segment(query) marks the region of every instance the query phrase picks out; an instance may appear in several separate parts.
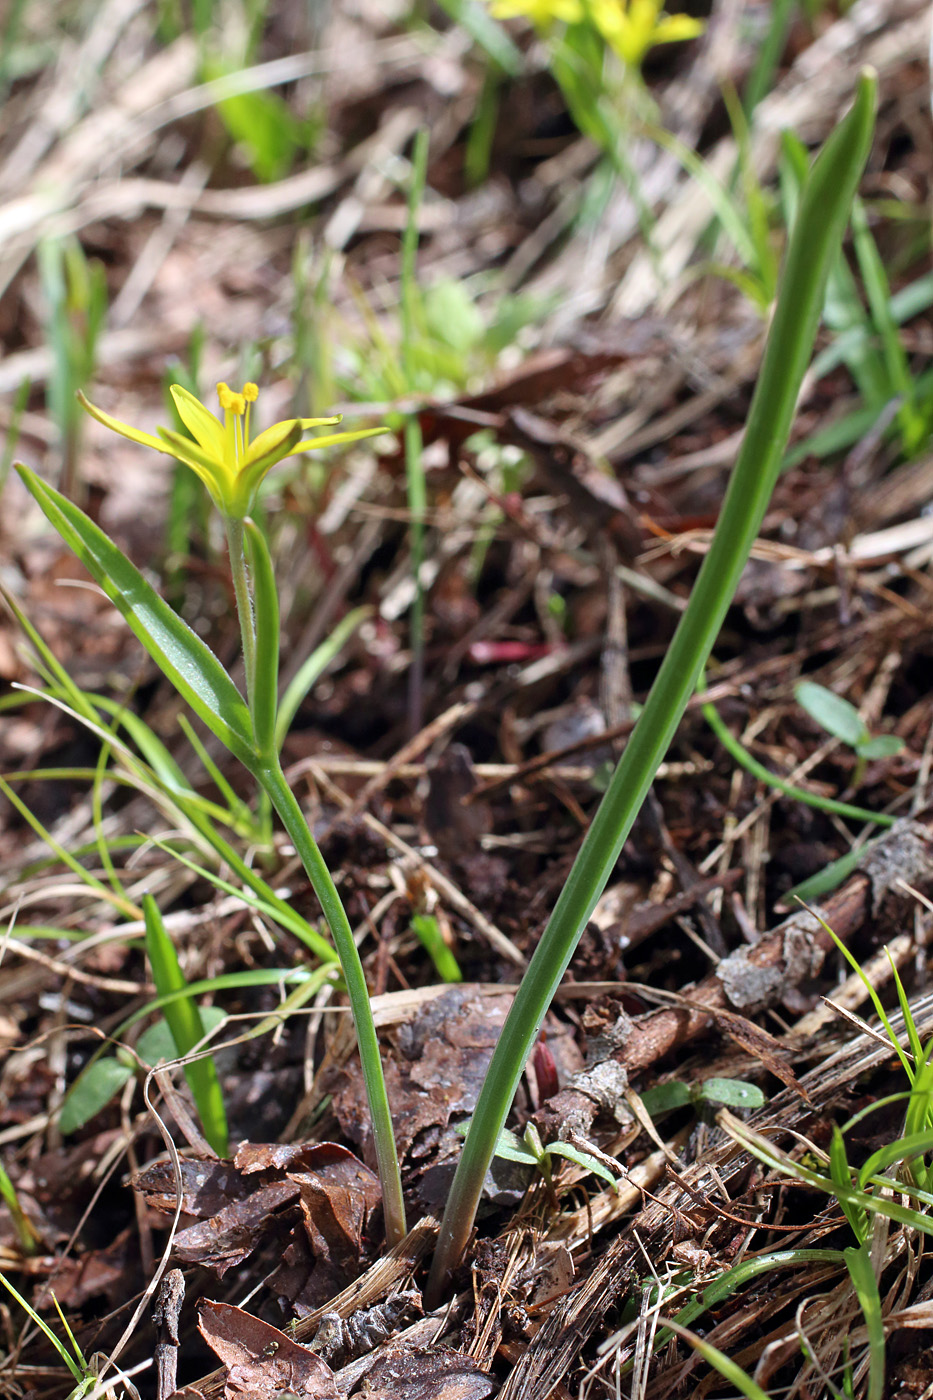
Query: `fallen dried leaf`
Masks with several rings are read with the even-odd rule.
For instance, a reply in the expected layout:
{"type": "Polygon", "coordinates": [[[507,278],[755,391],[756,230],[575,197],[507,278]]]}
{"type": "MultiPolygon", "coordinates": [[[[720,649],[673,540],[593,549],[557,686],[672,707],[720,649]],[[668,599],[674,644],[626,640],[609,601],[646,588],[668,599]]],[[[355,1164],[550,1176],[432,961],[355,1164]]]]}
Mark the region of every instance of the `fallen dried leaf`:
{"type": "Polygon", "coordinates": [[[498,1382],[461,1353],[441,1348],[409,1353],[389,1354],[377,1361],[363,1380],[359,1393],[373,1400],[399,1400],[400,1394],[406,1400],[485,1400],[499,1389],[498,1382]]]}
{"type": "Polygon", "coordinates": [[[232,1305],[205,1300],[200,1306],[198,1327],[203,1338],[227,1368],[224,1395],[239,1400],[259,1400],[285,1390],[315,1400],[341,1400],[331,1369],[321,1358],[271,1325],[232,1305]]]}

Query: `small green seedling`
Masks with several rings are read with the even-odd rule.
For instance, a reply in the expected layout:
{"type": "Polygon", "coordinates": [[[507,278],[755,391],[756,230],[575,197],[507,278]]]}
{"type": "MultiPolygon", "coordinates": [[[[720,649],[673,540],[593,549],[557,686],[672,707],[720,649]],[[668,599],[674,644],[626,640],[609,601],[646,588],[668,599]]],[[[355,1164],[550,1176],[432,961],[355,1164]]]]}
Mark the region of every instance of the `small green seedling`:
{"type": "MultiPolygon", "coordinates": [[[[494,1155],[498,1158],[537,1168],[554,1205],[558,1206],[558,1197],[554,1186],[552,1158],[563,1157],[610,1184],[617,1191],[618,1180],[602,1161],[591,1154],[563,1141],[556,1141],[544,1144],[534,1123],[529,1121],[521,1137],[506,1128],[501,1131],[496,1144],[494,1155]]],[[[469,1121],[457,1126],[457,1132],[465,1136],[470,1126],[469,1121]]]]}
{"type": "Polygon", "coordinates": [[[411,921],[411,927],[430,957],[439,975],[445,983],[462,983],[463,975],[452,951],[445,941],[437,918],[430,914],[413,914],[411,921]]]}
{"type": "Polygon", "coordinates": [[[77,484],[77,467],[83,417],[75,397],[90,381],[95,371],[98,341],[106,319],[108,301],[105,271],[99,260],[87,258],[79,241],[71,236],[63,240],[51,238],[40,243],[38,250],[39,271],[44,303],[47,337],[53,353],[52,367],[47,384],[47,401],[50,414],[59,431],[62,467],[61,481],[65,495],[73,495],[77,484]]]}
{"type": "MultiPolygon", "coordinates": [[[[67,1135],[76,1131],[110,1103],[134,1075],[142,1078],[147,1068],[176,1059],[179,1053],[167,1018],[161,1017],[139,1036],[134,1053],[119,1047],[114,1054],[102,1055],[90,1061],[70,1088],[62,1105],[59,1121],[60,1130],[67,1135]]],[[[220,1007],[201,1007],[199,1013],[205,1034],[215,1029],[226,1015],[220,1007]]]]}
{"type": "Polygon", "coordinates": [[[872,735],[855,707],[845,698],[815,682],[803,681],[795,689],[795,698],[812,719],[829,733],[854,750],[857,760],[851,786],[856,789],[860,784],[868,760],[892,757],[904,748],[904,741],[897,736],[889,734],[872,735]]]}
{"type": "MultiPolygon", "coordinates": [[[[186,994],[170,1000],[172,993],[186,993],[188,984],[154,898],[147,894],[142,900],[146,929],[146,951],[157,993],[164,1001],[165,1020],[171,1033],[174,1052],[169,1058],[189,1056],[204,1040],[206,1033],[204,1019],[194,997],[186,994]]],[[[205,1135],[210,1145],[221,1159],[227,1155],[229,1142],[222,1090],[213,1057],[208,1055],[190,1060],[185,1066],[185,1076],[194,1099],[205,1135]]]]}
{"type": "Polygon", "coordinates": [[[70,1373],[74,1384],[66,1400],[79,1400],[94,1390],[98,1379],[92,1363],[87,1361],[68,1324],[54,1295],[53,1301],[70,1343],[70,1351],[4,1274],[0,1271],[0,1283],[20,1305],[37,1328],[44,1333],[70,1373]]]}
{"type": "Polygon", "coordinates": [[[712,1078],[694,1087],[680,1080],[672,1080],[649,1089],[640,1096],[642,1104],[652,1119],[690,1104],[700,1116],[710,1110],[714,1111],[724,1106],[733,1109],[758,1109],[766,1103],[766,1097],[759,1087],[748,1082],[729,1078],[712,1078]]]}
{"type": "Polygon", "coordinates": [[[20,1202],[15,1186],[4,1168],[0,1165],[0,1199],[9,1211],[22,1252],[26,1256],[33,1256],[40,1252],[41,1242],[29,1220],[20,1202]]]}

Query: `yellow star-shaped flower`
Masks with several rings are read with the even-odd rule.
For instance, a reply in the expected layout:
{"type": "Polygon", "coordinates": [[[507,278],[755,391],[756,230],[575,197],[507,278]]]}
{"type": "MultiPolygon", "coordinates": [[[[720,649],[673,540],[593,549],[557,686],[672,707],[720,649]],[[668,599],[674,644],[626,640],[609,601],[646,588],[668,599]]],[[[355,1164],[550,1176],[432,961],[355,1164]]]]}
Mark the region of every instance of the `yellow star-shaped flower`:
{"type": "Polygon", "coordinates": [[[288,419],[278,422],[250,441],[250,408],[259,395],[255,383],[245,383],[242,392],[235,392],[222,382],[217,385],[218,398],[224,414],[223,423],[190,392],[177,384],[170,388],[179,415],[193,439],[160,426],[157,437],[124,424],[91,403],[79,391],[78,398],[90,416],[122,436],[166,454],[185,464],[201,478],[224,517],[240,520],[250,513],[263,478],[279,461],[302,452],[357,441],[386,431],[383,427],[349,431],[302,440],[307,429],[337,425],[341,417],[288,419]]]}
{"type": "Polygon", "coordinates": [[[690,39],[702,33],[704,28],[702,21],[681,13],[669,15],[663,12],[661,0],[586,0],[588,14],[606,41],[628,67],[638,68],[649,50],[656,45],[690,39]]]}

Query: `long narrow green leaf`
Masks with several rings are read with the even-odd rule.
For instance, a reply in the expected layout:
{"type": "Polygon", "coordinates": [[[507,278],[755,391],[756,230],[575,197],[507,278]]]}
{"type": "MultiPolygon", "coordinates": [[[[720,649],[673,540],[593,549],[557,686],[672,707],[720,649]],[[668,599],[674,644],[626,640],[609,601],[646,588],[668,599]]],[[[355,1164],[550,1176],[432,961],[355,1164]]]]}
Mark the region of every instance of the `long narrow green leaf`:
{"type": "MultiPolygon", "coordinates": [[[[208,1055],[185,1064],[185,1075],[192,1093],[207,1140],[220,1157],[226,1157],[228,1150],[228,1134],[221,1087],[213,1058],[208,1055]]],[[[173,944],[165,929],[157,904],[151,895],[144,895],[143,908],[146,927],[146,946],[154,981],[160,996],[188,990],[173,944]]],[[[198,1006],[191,995],[182,995],[177,1000],[165,1003],[164,1011],[179,1057],[188,1055],[204,1038],[205,1030],[198,1006]]]]}
{"type": "Polygon", "coordinates": [[[267,884],[254,874],[247,889],[240,889],[217,874],[184,855],[168,843],[150,836],[151,844],[164,851],[181,864],[226,893],[234,896],[273,922],[292,933],[325,963],[337,962],[336,952],[316,930],[284,901],[278,898],[267,884]]]}
{"type": "Polygon", "coordinates": [[[859,821],[873,823],[886,827],[892,826],[895,819],[890,815],[875,813],[870,810],[810,792],[784,780],[756,760],[733,735],[719,715],[714,705],[707,703],[702,706],[702,716],[731,756],[760,782],[806,805],[859,821]]]}
{"type": "Polygon", "coordinates": [[[0,791],[36,833],[50,848],[61,862],[67,866],[83,883],[99,897],[118,909],[124,916],[132,919],[139,916],[139,909],[126,897],[116,893],[80,864],[69,851],[58,842],[4,779],[0,776],[0,791]]]}
{"type": "Polygon", "coordinates": [[[749,1400],[771,1400],[766,1392],[739,1365],[713,1345],[697,1334],[670,1320],[665,1320],[665,1326],[685,1340],[730,1384],[749,1400]]]}
{"type": "Polygon", "coordinates": [[[255,763],[252,726],[245,701],[212,651],[165,602],[106,534],[72,503],[22,464],[15,464],[23,482],[52,524],[124,617],[133,632],[185,700],[211,730],[250,771],[255,763]]]}
{"type": "Polygon", "coordinates": [[[774,317],[742,447],[712,541],[689,602],[643,710],[528,967],[494,1051],[448,1199],[427,1291],[429,1306],[435,1306],[466,1245],[496,1141],[512,1103],[517,1085],[546,1013],[583,930],[607,882],[684,711],[724,619],[776,483],[820,315],[828,269],[839,248],[854,195],[869,150],[874,123],[876,81],[867,71],[861,76],[852,110],[827,140],[806,181],[789,245],[774,317]]]}
{"type": "Polygon", "coordinates": [[[866,1325],[869,1347],[869,1373],[868,1400],[881,1400],[884,1391],[885,1371],[885,1335],[880,1294],[869,1250],[867,1245],[859,1248],[847,1248],[843,1253],[866,1325]]]}

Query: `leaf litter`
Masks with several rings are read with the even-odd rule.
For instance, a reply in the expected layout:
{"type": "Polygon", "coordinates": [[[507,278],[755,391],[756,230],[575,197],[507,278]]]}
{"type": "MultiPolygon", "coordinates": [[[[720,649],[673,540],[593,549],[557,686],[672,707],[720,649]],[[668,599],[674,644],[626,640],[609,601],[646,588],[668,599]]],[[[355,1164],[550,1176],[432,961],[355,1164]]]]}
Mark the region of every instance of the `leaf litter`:
{"type": "MultiPolygon", "coordinates": [[[[166,360],[191,363],[204,325],[202,378],[219,377],[252,341],[274,416],[289,416],[291,385],[311,372],[296,352],[294,269],[314,270],[335,351],[328,409],[417,412],[428,471],[426,683],[422,735],[407,733],[405,586],[412,575],[400,454],[280,485],[291,534],[277,543],[288,587],[282,637],[297,665],[350,606],[373,610],[302,709],[284,750],[363,942],[414,1218],[439,1212],[496,1034],[593,809],[602,765],[619,751],[706,547],[760,357],[761,321],[726,282],[681,280],[711,214],[669,152],[634,142],[633,163],[658,214],[652,249],[640,244],[632,198],[614,188],[595,226],[577,214],[595,160],[529,45],[530,79],[505,86],[489,177],[472,190],[463,181],[465,133],[482,74],[458,29],[438,19],[429,48],[384,6],[340,6],[322,43],[285,3],[276,6],[261,62],[291,62],[282,92],[326,104],[328,133],[314,159],[263,185],[227,143],[191,37],[155,38],[138,6],[111,6],[67,33],[41,5],[0,123],[7,229],[0,265],[1,423],[11,432],[18,384],[31,381],[17,452],[55,473],[62,455],[43,393],[56,374],[33,252],[65,220],[106,271],[111,311],[96,352],[107,408],[129,421],[160,422],[166,360]],[[509,347],[517,363],[476,354],[460,385],[391,391],[367,337],[373,321],[390,335],[405,206],[393,166],[422,122],[433,128],[428,199],[421,213],[419,280],[501,284],[539,308],[509,347]],[[465,980],[443,994],[411,921],[432,914],[465,980]],[[621,587],[623,628],[606,601],[621,587]]],[[[535,1174],[496,1159],[475,1246],[444,1317],[393,1316],[395,1299],[415,1297],[433,1227],[422,1220],[405,1250],[385,1256],[359,1072],[332,989],[270,1035],[223,1051],[235,1153],[230,1162],[165,1157],[132,1075],[95,1120],[64,1140],[56,1124],[63,1092],[99,1045],[152,996],[133,921],[61,864],[12,807],[0,839],[5,918],[17,921],[3,957],[0,1155],[40,1249],[26,1253],[9,1210],[0,1208],[2,1271],[51,1320],[54,1293],[87,1354],[115,1345],[134,1297],[148,1286],[181,1195],[173,1255],[190,1280],[180,1331],[181,1394],[477,1397],[705,1393],[721,1382],[679,1341],[651,1353],[650,1280],[663,1276],[680,1306],[744,1259],[847,1242],[840,1208],[758,1163],[723,1118],[682,1110],[645,1132],[636,1096],[660,1081],[750,1080],[767,1094],[744,1124],[789,1151],[828,1150],[834,1126],[898,1087],[889,1048],[820,1009],[840,984],[834,944],[809,913],[777,917],[788,891],[852,848],[857,829],[767,790],[723,759],[695,704],[655,786],[659,805],[636,829],[547,1023],[513,1120],[619,1161],[617,1190],[566,1164],[557,1211],[535,1174]],[[301,1109],[297,1140],[274,1142],[301,1109]]],[[[929,462],[899,459],[888,440],[867,436],[831,460],[804,454],[786,470],[722,640],[707,694],[746,748],[783,778],[898,818],[819,910],[894,1005],[886,945],[903,971],[919,1036],[933,1033],[924,981],[929,920],[909,889],[930,893],[929,462]],[[820,733],[792,696],[802,677],[835,690],[903,748],[857,771],[858,756],[820,733]]],[[[103,841],[131,899],[156,888],[192,979],[301,966],[299,943],[145,841],[167,824],[148,794],[107,773],[104,816],[89,795],[101,745],[69,716],[22,695],[3,715],[2,770],[61,847],[104,878],[103,841]]],[[[773,178],[782,127],[817,142],[846,105],[848,77],[866,60],[879,68],[884,99],[867,199],[928,198],[924,6],[909,0],[865,0],[811,32],[797,20],[774,90],[761,102],[751,144],[758,178],[773,178]]],[[[8,488],[2,581],[79,684],[132,706],[192,772],[175,705],[115,616],[8,488]]],[[[844,1271],[812,1262],[711,1301],[705,1335],[772,1388],[803,1395],[842,1367],[840,1339],[864,1326],[844,1271]]],[[[162,533],[171,481],[89,429],[80,453],[85,501],[143,567],[185,577],[176,605],[202,621],[221,655],[234,647],[223,565],[208,530],[193,527],[172,566],[162,533]]],[[[650,78],[666,125],[723,172],[735,154],[718,95],[723,74],[741,88],[752,60],[728,6],[713,6],[709,50],[660,58],[650,78]]],[[[876,1250],[887,1322],[891,1394],[920,1396],[933,1375],[914,1328],[930,1278],[919,1235],[893,1223],[876,1250]]],[[[0,1386],[64,1396],[72,1385],[44,1338],[23,1336],[16,1315],[0,1386]]],[[[804,390],[798,442],[858,407],[850,378],[837,368],[804,390]]],[[[319,914],[282,841],[259,840],[257,861],[303,916],[319,914]]],[[[274,983],[209,992],[230,1015],[272,1016],[282,998],[274,983]]],[[[0,671],[7,681],[37,679],[13,621],[3,619],[0,671]]],[[[919,370],[931,351],[922,314],[902,332],[919,370]]],[[[888,230],[887,261],[907,281],[907,238],[888,230]]],[[[852,1132],[864,1157],[887,1126],[872,1117],[852,1132]]],[[[134,1363],[152,1356],[142,1328],[130,1345],[134,1363]]],[[[474,308],[491,321],[493,296],[478,290],[474,308]]]]}

